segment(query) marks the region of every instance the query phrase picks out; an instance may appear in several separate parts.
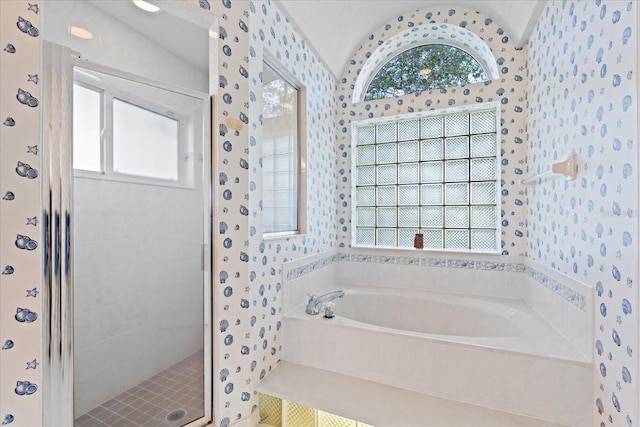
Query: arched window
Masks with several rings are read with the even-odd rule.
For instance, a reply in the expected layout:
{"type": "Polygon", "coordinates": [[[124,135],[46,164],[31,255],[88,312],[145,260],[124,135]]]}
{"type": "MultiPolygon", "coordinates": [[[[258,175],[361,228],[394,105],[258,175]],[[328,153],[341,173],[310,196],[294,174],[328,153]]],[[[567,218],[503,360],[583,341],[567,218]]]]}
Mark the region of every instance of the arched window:
{"type": "Polygon", "coordinates": [[[487,74],[479,62],[467,52],[455,46],[440,44],[425,44],[405,51],[393,57],[382,66],[371,81],[365,95],[364,100],[371,100],[391,97],[454,86],[476,83],[488,80],[487,74]]]}

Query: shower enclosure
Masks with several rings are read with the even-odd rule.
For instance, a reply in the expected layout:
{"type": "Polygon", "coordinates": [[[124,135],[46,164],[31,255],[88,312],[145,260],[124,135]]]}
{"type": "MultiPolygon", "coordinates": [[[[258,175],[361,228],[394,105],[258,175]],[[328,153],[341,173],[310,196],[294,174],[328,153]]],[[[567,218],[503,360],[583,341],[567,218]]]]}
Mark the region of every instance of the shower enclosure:
{"type": "Polygon", "coordinates": [[[46,276],[50,331],[44,338],[49,351],[49,394],[44,397],[44,417],[53,425],[99,426],[112,425],[194,426],[207,424],[212,415],[211,356],[211,125],[209,71],[211,44],[209,33],[216,18],[186,3],[176,8],[149,13],[124,0],[71,2],[51,0],[43,3],[43,25],[45,134],[43,143],[49,168],[45,205],[49,207],[49,239],[46,276]],[[157,32],[175,29],[171,40],[157,32]],[[188,54],[182,54],[181,43],[191,46],[188,54]]]}

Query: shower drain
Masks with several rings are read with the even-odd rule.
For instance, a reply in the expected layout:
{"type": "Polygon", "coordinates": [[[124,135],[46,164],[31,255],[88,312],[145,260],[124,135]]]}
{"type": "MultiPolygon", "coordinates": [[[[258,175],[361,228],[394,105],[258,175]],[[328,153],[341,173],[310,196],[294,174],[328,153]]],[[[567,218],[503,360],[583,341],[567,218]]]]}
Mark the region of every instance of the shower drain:
{"type": "Polygon", "coordinates": [[[180,409],[179,410],[175,410],[171,412],[166,416],[166,420],[170,422],[176,421],[181,419],[185,416],[186,412],[184,410],[180,409]]]}

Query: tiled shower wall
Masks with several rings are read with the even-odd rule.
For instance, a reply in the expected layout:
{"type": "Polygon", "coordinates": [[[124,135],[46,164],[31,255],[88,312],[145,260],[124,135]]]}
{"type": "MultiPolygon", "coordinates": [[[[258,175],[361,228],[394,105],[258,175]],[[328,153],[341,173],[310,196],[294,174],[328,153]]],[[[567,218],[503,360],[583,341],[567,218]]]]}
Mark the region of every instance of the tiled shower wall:
{"type": "Polygon", "coordinates": [[[39,6],[25,1],[1,1],[0,7],[0,109],[0,299],[2,308],[0,315],[0,423],[22,426],[36,426],[40,424],[41,368],[40,336],[42,324],[40,274],[43,243],[40,238],[42,219],[40,201],[41,172],[40,119],[40,27],[39,6]]]}
{"type": "Polygon", "coordinates": [[[596,291],[594,304],[595,338],[592,349],[595,355],[594,398],[594,425],[633,426],[640,422],[638,410],[638,231],[637,50],[637,3],[632,1],[553,1],[549,2],[530,39],[528,77],[527,161],[529,173],[542,170],[552,163],[563,160],[577,152],[580,166],[577,181],[550,180],[527,188],[528,254],[531,259],[553,270],[594,287],[596,291]]]}
{"type": "Polygon", "coordinates": [[[201,188],[172,188],[164,186],[75,177],[74,182],[74,313],[75,317],[74,340],[74,373],[76,414],[81,415],[157,373],[202,349],[203,317],[201,253],[203,231],[201,188]]]}

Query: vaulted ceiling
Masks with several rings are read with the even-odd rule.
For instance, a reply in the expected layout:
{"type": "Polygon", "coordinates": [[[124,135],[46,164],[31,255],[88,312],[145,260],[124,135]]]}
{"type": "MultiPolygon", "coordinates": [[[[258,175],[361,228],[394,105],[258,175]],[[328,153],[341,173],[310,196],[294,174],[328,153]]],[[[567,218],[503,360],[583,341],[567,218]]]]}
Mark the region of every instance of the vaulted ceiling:
{"type": "MultiPolygon", "coordinates": [[[[274,0],[293,24],[305,37],[318,55],[336,77],[340,77],[355,51],[368,36],[387,22],[403,14],[433,5],[461,6],[481,12],[496,21],[519,47],[525,45],[548,0],[340,0],[274,0]]],[[[160,44],[180,57],[204,70],[208,68],[207,42],[207,30],[175,18],[164,12],[153,14],[143,12],[133,6],[130,0],[89,0],[93,4],[148,37],[157,40],[160,44]]]]}
{"type": "Polygon", "coordinates": [[[518,46],[525,45],[548,0],[451,0],[447,1],[437,0],[274,0],[310,43],[335,76],[341,76],[348,62],[366,37],[390,20],[402,14],[432,5],[442,5],[461,6],[481,12],[497,22],[518,46]]]}

